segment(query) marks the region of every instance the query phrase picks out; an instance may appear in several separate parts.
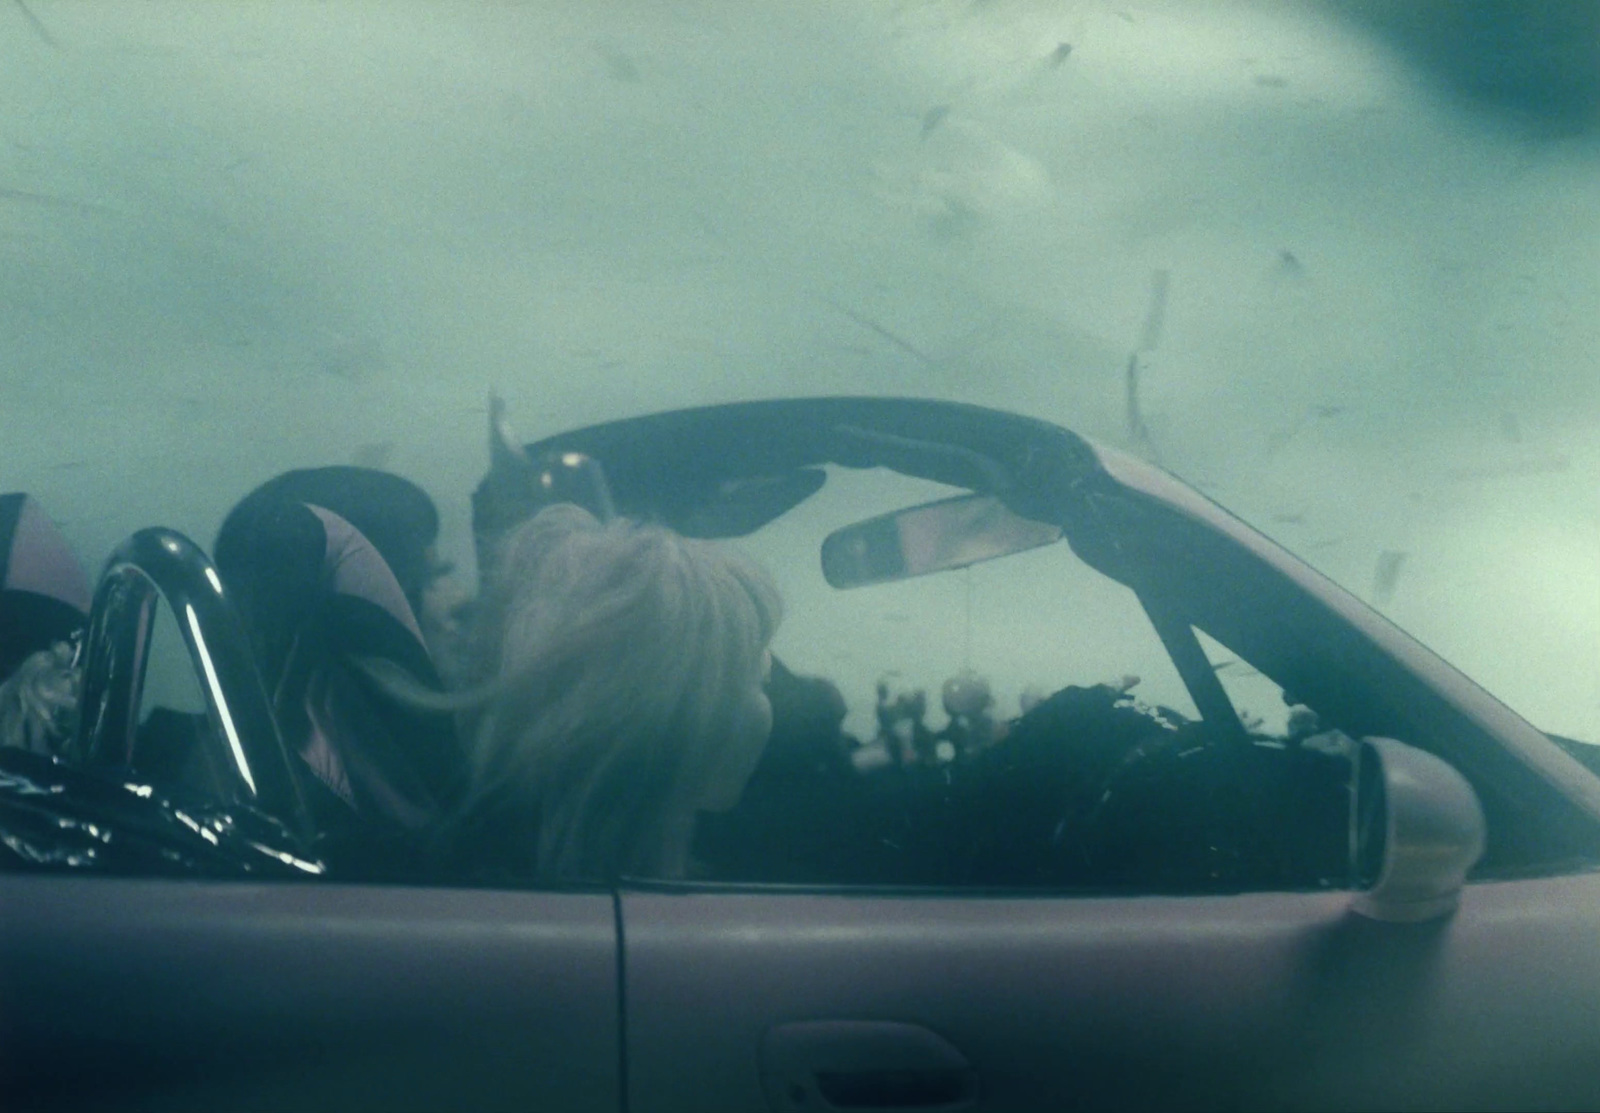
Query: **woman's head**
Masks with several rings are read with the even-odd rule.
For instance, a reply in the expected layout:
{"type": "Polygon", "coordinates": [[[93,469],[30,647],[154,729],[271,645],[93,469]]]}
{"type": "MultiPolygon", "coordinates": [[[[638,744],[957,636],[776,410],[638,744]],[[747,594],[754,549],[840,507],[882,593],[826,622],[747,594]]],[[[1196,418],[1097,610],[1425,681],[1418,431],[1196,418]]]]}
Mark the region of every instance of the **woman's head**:
{"type": "Polygon", "coordinates": [[[762,690],[767,647],[782,611],[775,587],[762,571],[735,553],[649,525],[619,519],[603,524],[577,506],[550,506],[507,538],[500,570],[479,613],[476,672],[494,694],[473,713],[473,779],[468,808],[536,809],[539,821],[537,857],[541,873],[589,877],[623,871],[681,872],[695,811],[731,808],[762,753],[772,716],[762,690]]]}

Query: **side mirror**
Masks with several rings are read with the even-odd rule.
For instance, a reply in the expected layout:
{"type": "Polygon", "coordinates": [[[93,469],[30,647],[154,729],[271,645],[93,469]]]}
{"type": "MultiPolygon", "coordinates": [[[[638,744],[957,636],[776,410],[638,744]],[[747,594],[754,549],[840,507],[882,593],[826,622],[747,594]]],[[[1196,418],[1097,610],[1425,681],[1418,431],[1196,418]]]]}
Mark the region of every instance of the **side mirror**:
{"type": "Polygon", "coordinates": [[[1366,738],[1356,753],[1352,798],[1351,851],[1357,891],[1351,910],[1376,921],[1419,922],[1454,913],[1468,872],[1485,851],[1486,829],[1482,807],[1471,785],[1450,764],[1420,749],[1386,738],[1366,738]]]}
{"type": "Polygon", "coordinates": [[[1056,542],[1062,538],[1062,527],[1024,518],[1009,510],[998,498],[989,495],[969,494],[905,509],[842,528],[827,536],[822,545],[822,567],[825,579],[834,588],[847,588],[904,579],[969,565],[1056,542]]]}

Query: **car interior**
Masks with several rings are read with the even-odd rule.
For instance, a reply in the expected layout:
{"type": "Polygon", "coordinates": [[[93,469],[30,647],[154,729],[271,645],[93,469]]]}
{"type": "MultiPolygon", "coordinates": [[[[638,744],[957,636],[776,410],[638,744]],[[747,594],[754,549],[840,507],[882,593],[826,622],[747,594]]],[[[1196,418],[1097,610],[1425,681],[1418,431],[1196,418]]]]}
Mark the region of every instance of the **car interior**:
{"type": "MultiPolygon", "coordinates": [[[[846,730],[849,707],[836,684],[780,658],[769,687],[776,725],[739,806],[700,820],[695,883],[1179,893],[1351,888],[1373,850],[1351,851],[1355,737],[1386,734],[1444,755],[1470,776],[1491,820],[1481,877],[1556,871],[1595,854],[1590,826],[1549,806],[1527,772],[1401,670],[1360,647],[1308,599],[1205,531],[1109,482],[1085,444],[1059,428],[969,407],[888,400],[830,399],[717,407],[613,423],[514,448],[494,424],[493,466],[475,496],[483,551],[501,531],[553,500],[664,522],[690,536],[745,539],[814,497],[840,470],[908,475],[968,492],[845,525],[822,539],[817,562],[832,591],[869,593],[912,578],[1050,550],[1133,592],[1127,623],[1147,622],[1181,684],[1170,702],[1150,700],[1136,678],[1058,677],[1017,716],[997,721],[981,677],[945,689],[946,725],[928,727],[926,697],[878,681],[875,738],[846,730]],[[1235,704],[1223,678],[1257,668],[1282,706],[1271,723],[1235,704]]],[[[425,868],[428,827],[447,805],[461,766],[447,715],[410,706],[376,681],[369,662],[381,658],[426,688],[441,682],[383,558],[342,518],[300,507],[247,521],[242,548],[274,559],[215,564],[196,546],[170,531],[143,530],[108,565],[83,637],[84,699],[72,762],[5,752],[6,802],[13,869],[71,865],[117,872],[244,872],[414,883],[485,884],[470,872],[444,877],[425,868]],[[188,616],[182,632],[207,696],[202,709],[138,708],[157,599],[188,616]],[[35,805],[43,784],[80,811],[74,824],[49,826],[35,805]],[[150,843],[96,841],[96,824],[132,824],[150,843]]],[[[40,623],[35,641],[62,632],[40,623]]]]}

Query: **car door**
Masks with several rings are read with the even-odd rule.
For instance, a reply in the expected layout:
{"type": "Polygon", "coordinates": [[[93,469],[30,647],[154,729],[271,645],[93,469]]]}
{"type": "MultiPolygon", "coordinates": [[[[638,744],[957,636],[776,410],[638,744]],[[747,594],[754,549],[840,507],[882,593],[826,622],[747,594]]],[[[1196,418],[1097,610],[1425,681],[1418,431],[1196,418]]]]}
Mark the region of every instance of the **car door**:
{"type": "Polygon", "coordinates": [[[633,1110],[918,1108],[1011,1110],[1121,1108],[1588,1108],[1600,1097],[1594,1019],[1600,975],[1595,935],[1600,878],[1588,876],[1470,885],[1453,920],[1425,925],[1378,924],[1348,914],[1345,893],[1117,898],[665,890],[626,892],[629,1109],[633,1110]]]}
{"type": "Polygon", "coordinates": [[[705,1108],[751,1109],[912,1108],[1232,1107],[1246,1096],[1241,1081],[1264,1069],[1307,1003],[1295,976],[1337,932],[1344,918],[1340,894],[1110,899],[923,893],[635,891],[624,893],[630,1109],[705,1108]]]}
{"type": "Polygon", "coordinates": [[[1588,876],[1471,885],[1454,920],[1430,925],[1378,924],[1350,915],[1341,893],[1094,899],[782,892],[632,891],[622,897],[627,936],[628,1092],[630,1109],[1051,1108],[1462,1108],[1591,1107],[1600,1095],[1594,1022],[1600,967],[1593,941],[1600,879],[1588,876]]]}
{"type": "Polygon", "coordinates": [[[528,892],[296,882],[262,883],[11,874],[0,876],[0,1091],[7,1109],[152,1108],[177,1109],[619,1109],[618,982],[613,898],[605,891],[528,892]]]}
{"type": "MultiPolygon", "coordinates": [[[[1337,589],[1281,574],[1213,521],[1182,514],[1187,532],[1161,534],[1172,506],[1105,488],[1151,537],[1141,553],[1125,521],[1116,547],[1161,639],[1188,681],[1197,670],[1213,681],[1188,685],[1208,718],[1236,712],[1197,636],[1214,617],[1215,645],[1249,654],[1282,701],[1377,734],[1385,726],[1461,765],[1487,812],[1491,849],[1453,916],[1418,924],[1380,923],[1352,912],[1349,875],[1338,887],[1259,886],[1253,891],[1178,893],[1136,884],[1111,892],[1034,885],[1030,891],[961,884],[635,885],[621,893],[629,1109],[768,1109],[1318,1108],[1588,1107],[1600,1100],[1600,947],[1590,775],[1553,748],[1538,752],[1530,730],[1418,648],[1383,642],[1349,618],[1337,589]],[[1262,610],[1301,640],[1250,636],[1251,616],[1262,610]],[[1297,694],[1286,698],[1278,667],[1287,660],[1297,694]]],[[[1291,805],[1282,837],[1302,836],[1291,805]]]]}

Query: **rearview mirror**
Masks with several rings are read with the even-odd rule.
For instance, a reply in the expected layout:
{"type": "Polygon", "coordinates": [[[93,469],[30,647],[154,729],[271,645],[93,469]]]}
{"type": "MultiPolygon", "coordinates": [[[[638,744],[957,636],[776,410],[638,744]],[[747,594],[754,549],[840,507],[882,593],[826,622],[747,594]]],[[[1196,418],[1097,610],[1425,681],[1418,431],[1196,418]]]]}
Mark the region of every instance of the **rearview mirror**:
{"type": "Polygon", "coordinates": [[[1386,738],[1366,738],[1357,752],[1352,803],[1351,847],[1357,892],[1351,909],[1371,919],[1393,922],[1417,922],[1446,916],[1455,911],[1467,874],[1485,850],[1486,830],[1482,807],[1471,785],[1449,763],[1420,749],[1386,738]]]}
{"type": "Polygon", "coordinates": [[[822,544],[822,569],[827,582],[835,588],[847,588],[914,577],[965,566],[1053,543],[1062,537],[1061,527],[1017,516],[993,496],[970,494],[909,508],[848,526],[829,534],[822,544]]]}

